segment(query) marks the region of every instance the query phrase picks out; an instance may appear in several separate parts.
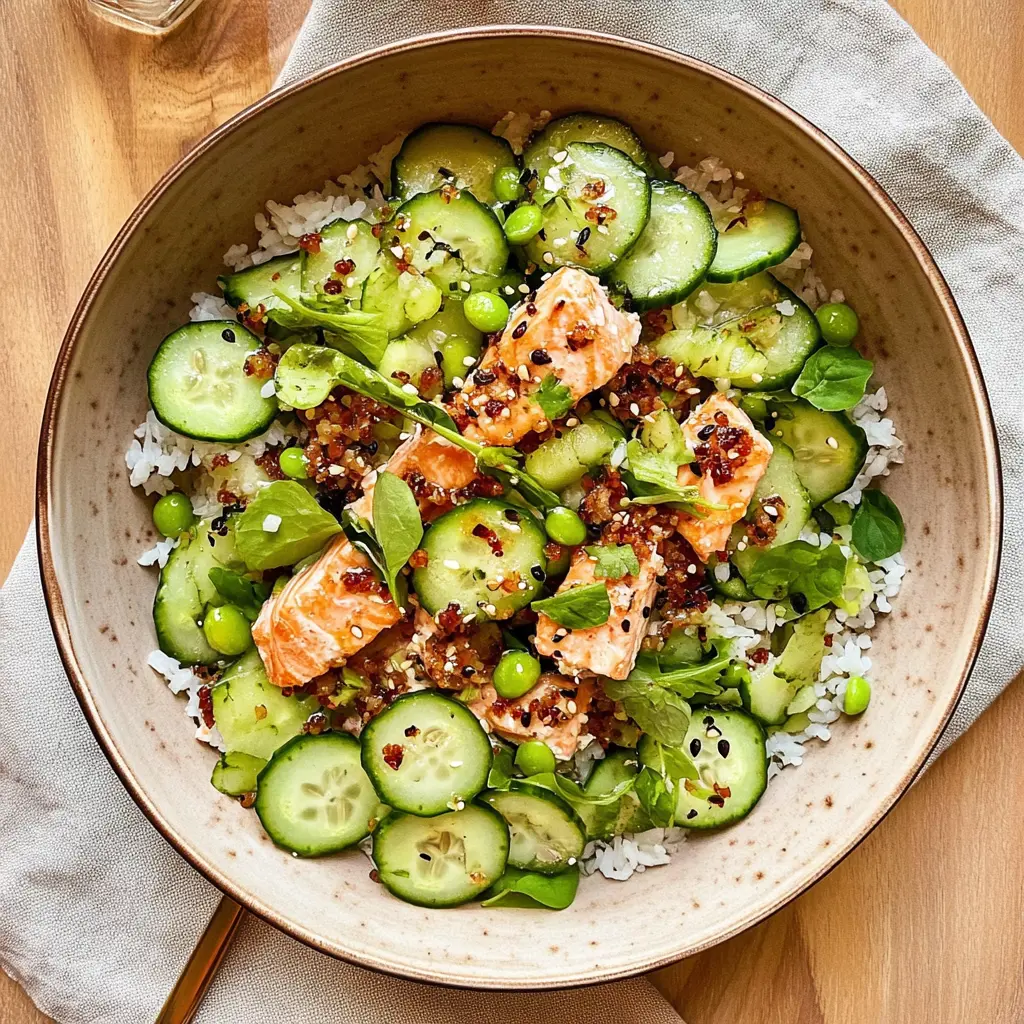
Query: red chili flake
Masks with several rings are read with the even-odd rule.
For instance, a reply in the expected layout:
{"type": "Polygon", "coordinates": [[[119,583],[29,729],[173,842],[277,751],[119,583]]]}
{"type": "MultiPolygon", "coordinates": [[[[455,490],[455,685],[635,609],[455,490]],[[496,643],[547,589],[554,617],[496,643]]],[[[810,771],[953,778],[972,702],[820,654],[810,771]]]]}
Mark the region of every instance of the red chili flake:
{"type": "Polygon", "coordinates": [[[610,207],[605,205],[593,206],[585,212],[585,219],[599,225],[603,225],[609,221],[614,220],[617,216],[617,211],[610,207]]]}
{"type": "Polygon", "coordinates": [[[771,495],[760,500],[746,529],[746,533],[749,543],[756,547],[766,547],[775,539],[779,523],[783,520],[785,513],[785,502],[780,495],[771,495]],[[771,508],[772,512],[766,511],[771,508]]]}
{"type": "Polygon", "coordinates": [[[356,267],[356,265],[354,261],[348,258],[337,261],[334,265],[334,271],[343,277],[352,274],[356,267]]]}
{"type": "Polygon", "coordinates": [[[583,321],[577,321],[573,328],[566,336],[567,344],[571,351],[575,352],[593,343],[597,336],[597,332],[595,327],[583,321]]]}
{"type": "Polygon", "coordinates": [[[404,756],[404,746],[397,744],[387,744],[382,749],[382,757],[386,764],[392,769],[397,771],[401,766],[404,756]]]}
{"type": "Polygon", "coordinates": [[[260,348],[247,357],[242,368],[246,375],[260,379],[268,379],[273,377],[278,357],[265,348],[260,348]]]}
{"type": "Polygon", "coordinates": [[[826,633],[823,637],[823,643],[826,648],[830,648],[833,646],[834,636],[830,633],[826,633]]]}
{"type": "Polygon", "coordinates": [[[404,730],[404,734],[406,737],[413,738],[419,735],[420,731],[418,727],[414,725],[411,725],[404,730]]]}
{"type": "Polygon", "coordinates": [[[731,789],[728,787],[723,787],[716,782],[712,784],[714,792],[719,796],[726,799],[731,797],[731,789]]]}
{"type": "Polygon", "coordinates": [[[211,688],[208,684],[199,688],[198,699],[200,714],[203,722],[207,729],[213,728],[214,724],[214,717],[211,688]]]}
{"type": "Polygon", "coordinates": [[[645,326],[655,335],[660,336],[671,330],[671,320],[667,310],[662,309],[649,311],[643,318],[645,326]]]}
{"type": "Polygon", "coordinates": [[[750,660],[759,665],[763,665],[767,663],[770,653],[767,648],[757,648],[750,655],[750,660]]]}
{"type": "Polygon", "coordinates": [[[239,802],[242,807],[246,809],[250,808],[255,804],[256,796],[257,796],[256,792],[248,792],[239,797],[239,802]]]}
{"type": "Polygon", "coordinates": [[[325,715],[317,711],[303,724],[302,729],[303,734],[310,735],[320,735],[326,728],[328,723],[325,715]]]}
{"type": "Polygon", "coordinates": [[[379,882],[379,873],[375,867],[369,873],[370,880],[376,883],[379,882]]]}
{"type": "Polygon", "coordinates": [[[230,464],[230,460],[226,453],[220,453],[215,455],[211,461],[211,467],[215,469],[224,467],[230,464]]]}
{"type": "Polygon", "coordinates": [[[321,247],[321,235],[317,232],[313,232],[299,236],[298,243],[299,248],[312,255],[319,254],[321,247]]]}
{"type": "Polygon", "coordinates": [[[347,592],[354,593],[376,593],[382,597],[388,592],[385,584],[381,582],[370,567],[360,567],[344,571],[342,578],[342,583],[347,592]]]}
{"type": "Polygon", "coordinates": [[[492,398],[487,401],[484,407],[484,411],[487,416],[493,419],[499,417],[505,409],[505,405],[501,402],[492,398]]]}
{"type": "Polygon", "coordinates": [[[335,295],[340,294],[343,290],[343,283],[339,280],[333,278],[329,278],[324,282],[323,287],[325,294],[335,295]]]}
{"type": "Polygon", "coordinates": [[[478,523],[472,530],[472,536],[485,540],[492,553],[497,557],[503,557],[504,551],[500,539],[495,531],[482,523],[478,523]]]}
{"type": "Polygon", "coordinates": [[[243,302],[239,306],[237,311],[244,326],[255,333],[262,333],[265,327],[267,319],[267,311],[265,306],[261,303],[251,309],[247,304],[243,302]]]}
{"type": "Polygon", "coordinates": [[[379,222],[371,226],[371,232],[374,237],[379,239],[383,231],[384,227],[384,222],[379,222]]]}
{"type": "Polygon", "coordinates": [[[254,461],[267,475],[272,480],[280,480],[285,478],[285,474],[281,471],[279,459],[281,448],[268,448],[263,454],[257,457],[254,461]]]}
{"type": "Polygon", "coordinates": [[[455,186],[447,182],[439,189],[442,200],[447,204],[450,204],[453,200],[458,198],[460,194],[459,190],[455,186]]]}
{"type": "Polygon", "coordinates": [[[425,549],[420,548],[416,550],[410,555],[408,563],[414,569],[426,567],[429,561],[429,557],[425,549]]]}
{"type": "Polygon", "coordinates": [[[588,182],[583,185],[580,192],[582,199],[589,201],[593,201],[603,196],[607,186],[603,180],[599,179],[592,182],[588,182]]]}
{"type": "Polygon", "coordinates": [[[452,602],[436,616],[436,621],[440,630],[447,635],[454,633],[462,623],[462,614],[459,604],[452,602]]]}
{"type": "Polygon", "coordinates": [[[704,473],[709,473],[714,483],[720,487],[733,479],[736,469],[744,464],[753,448],[753,439],[749,431],[744,428],[731,426],[724,413],[715,413],[715,424],[706,425],[697,433],[702,442],[694,448],[695,458],[704,473]]]}
{"type": "Polygon", "coordinates": [[[272,281],[279,281],[281,276],[279,272],[275,272],[272,276],[272,281]]]}
{"type": "Polygon", "coordinates": [[[545,545],[544,552],[546,558],[550,561],[557,561],[563,556],[564,550],[563,546],[553,542],[550,542],[545,545]]]}

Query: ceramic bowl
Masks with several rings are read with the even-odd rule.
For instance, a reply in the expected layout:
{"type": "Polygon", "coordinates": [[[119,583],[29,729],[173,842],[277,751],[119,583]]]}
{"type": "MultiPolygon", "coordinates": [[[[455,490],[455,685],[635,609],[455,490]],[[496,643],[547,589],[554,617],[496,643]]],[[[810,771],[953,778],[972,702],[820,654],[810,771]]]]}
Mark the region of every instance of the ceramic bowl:
{"type": "Polygon", "coordinates": [[[713,68],[662,49],[579,31],[490,28],[422,38],[354,58],[266,98],[212,133],[167,174],[133,214],[98,268],[71,323],[53,378],[41,441],[38,516],[43,572],[53,623],[75,692],[103,747],[131,793],[162,834],[203,874],[246,907],[309,945],[364,966],[416,979],[480,988],[559,987],[615,979],[667,964],[735,934],[772,913],[818,879],[864,838],[911,783],[958,701],[986,621],[998,559],[1000,499],[994,434],[976,359],[948,288],[918,237],[876,183],[828,138],[776,100],[713,68]],[[268,197],[283,201],[351,168],[391,138],[428,120],[462,120],[489,126],[507,112],[546,109],[557,113],[585,109],[613,113],[636,128],[650,148],[688,164],[714,153],[772,195],[798,208],[821,275],[853,300],[863,320],[863,344],[888,392],[908,458],[886,485],[906,517],[908,575],[894,613],[880,622],[873,650],[874,699],[867,715],[836,724],[833,739],[775,780],[753,814],[727,832],[688,839],[669,865],[637,875],[627,884],[596,878],[585,881],[572,908],[560,913],[480,908],[433,911],[398,902],[368,879],[368,863],[360,854],[301,861],[272,847],[254,815],[215,792],[208,782],[214,754],[194,739],[180,701],[145,664],[155,643],[150,610],[156,580],[134,560],[153,540],[149,504],[129,488],[122,453],[146,410],[145,369],[160,339],[187,317],[191,292],[213,288],[224,251],[239,239],[254,242],[253,217],[268,197]]]}

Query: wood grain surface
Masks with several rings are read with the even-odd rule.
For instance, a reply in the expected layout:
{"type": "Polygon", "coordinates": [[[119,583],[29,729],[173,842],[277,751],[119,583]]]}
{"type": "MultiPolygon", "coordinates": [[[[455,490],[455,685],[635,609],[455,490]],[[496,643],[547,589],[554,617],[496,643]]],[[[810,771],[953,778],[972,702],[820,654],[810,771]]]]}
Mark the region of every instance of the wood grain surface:
{"type": "MultiPolygon", "coordinates": [[[[0,181],[0,261],[10,280],[31,282],[33,291],[17,291],[0,323],[0,391],[6,403],[8,454],[0,463],[0,490],[7,510],[0,524],[0,577],[8,570],[31,518],[36,435],[51,364],[67,321],[96,261],[136,202],[164,170],[210,129],[266,92],[283,61],[309,0],[209,0],[186,26],[167,40],[155,41],[109,27],[86,12],[79,0],[4,0],[0,52],[0,181]]],[[[1024,773],[1016,771],[1024,728],[1024,689],[1018,681],[953,749],[947,753],[864,844],[821,883],[763,925],[653,977],[690,1024],[1015,1024],[1024,1018],[1024,773]]],[[[1024,152],[1024,5],[1020,0],[897,0],[895,7],[948,63],[1005,136],[1024,152]]],[[[18,985],[0,972],[0,1020],[6,1024],[46,1022],[18,985]]]]}

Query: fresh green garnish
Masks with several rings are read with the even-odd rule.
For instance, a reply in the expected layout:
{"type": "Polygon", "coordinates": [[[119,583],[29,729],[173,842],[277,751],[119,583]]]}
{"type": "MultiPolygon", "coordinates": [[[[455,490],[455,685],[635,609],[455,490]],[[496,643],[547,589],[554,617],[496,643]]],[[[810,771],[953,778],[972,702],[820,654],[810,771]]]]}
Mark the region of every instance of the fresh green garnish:
{"type": "Polygon", "coordinates": [[[823,338],[829,345],[843,347],[851,345],[859,330],[859,321],[856,313],[853,308],[844,303],[826,303],[818,308],[815,313],[823,338]]]}
{"type": "Polygon", "coordinates": [[[873,372],[873,362],[863,358],[853,348],[838,348],[829,346],[818,349],[807,359],[799,376],[792,388],[793,394],[804,398],[813,406],[824,411],[839,411],[851,409],[863,398],[867,383],[873,372]]]}
{"type": "Polygon", "coordinates": [[[508,699],[517,699],[531,690],[537,682],[541,673],[540,661],[524,650],[507,650],[502,655],[493,671],[493,684],[499,696],[508,699]]]}
{"type": "Polygon", "coordinates": [[[259,491],[235,522],[235,535],[237,550],[249,570],[262,570],[292,565],[321,549],[333,537],[343,529],[333,515],[323,509],[305,487],[294,481],[276,481],[259,491]]]}
{"type": "Polygon", "coordinates": [[[643,765],[674,781],[685,778],[698,779],[700,775],[693,762],[684,748],[669,746],[650,737],[642,741],[639,752],[643,765]]]}
{"type": "Polygon", "coordinates": [[[241,609],[248,618],[253,621],[257,618],[263,605],[270,593],[269,588],[263,583],[252,580],[241,574],[216,565],[210,569],[208,574],[210,581],[222,597],[229,603],[241,609]]]}
{"type": "Polygon", "coordinates": [[[752,592],[759,598],[778,601],[791,594],[801,594],[807,602],[804,611],[815,610],[841,596],[846,574],[846,557],[835,543],[819,549],[803,541],[794,541],[768,550],[759,556],[747,572],[746,582],[752,592]]]}
{"type": "Polygon", "coordinates": [[[531,740],[519,745],[515,758],[515,765],[527,776],[554,772],[556,765],[556,760],[554,754],[545,742],[539,740],[531,740]]]}
{"type": "Polygon", "coordinates": [[[898,508],[888,496],[877,490],[867,490],[863,494],[861,503],[854,515],[852,523],[852,544],[863,559],[876,562],[897,553],[902,549],[905,535],[904,521],[898,508]]]}
{"type": "Polygon", "coordinates": [[[353,310],[337,311],[336,307],[323,301],[306,298],[296,300],[282,291],[275,289],[273,294],[291,309],[291,315],[282,310],[275,310],[275,318],[282,327],[296,329],[319,327],[336,334],[351,345],[374,365],[379,362],[388,343],[388,335],[386,329],[380,325],[380,314],[353,310]]]}
{"type": "Polygon", "coordinates": [[[639,562],[631,544],[624,545],[593,545],[585,548],[586,553],[596,560],[594,567],[594,577],[600,579],[619,579],[625,576],[637,576],[640,570],[639,562]]]}
{"type": "Polygon", "coordinates": [[[545,615],[557,624],[570,629],[581,629],[599,626],[607,622],[611,612],[611,606],[605,582],[596,582],[591,584],[575,587],[549,598],[532,602],[531,608],[536,611],[545,615]]]}
{"type": "Polygon", "coordinates": [[[218,606],[212,606],[207,609],[203,624],[203,631],[207,641],[214,650],[229,657],[242,655],[253,643],[250,621],[241,610],[233,605],[227,604],[218,606]]]}
{"type": "Polygon", "coordinates": [[[722,507],[702,499],[698,486],[692,485],[680,486],[677,479],[680,462],[670,448],[661,451],[645,446],[638,438],[627,442],[626,451],[627,457],[625,478],[634,496],[631,501],[636,504],[669,504],[697,516],[705,514],[707,510],[722,507]]]}
{"type": "Polygon", "coordinates": [[[417,550],[423,537],[423,527],[417,501],[409,486],[403,479],[392,473],[385,471],[378,475],[373,491],[373,526],[384,561],[386,582],[396,605],[401,608],[405,605],[406,589],[398,587],[398,576],[413,552],[417,550]]]}
{"type": "Polygon", "coordinates": [[[159,532],[165,537],[177,536],[194,526],[195,518],[191,502],[185,494],[175,491],[161,497],[153,508],[153,522],[159,532]]]}
{"type": "Polygon", "coordinates": [[[721,650],[716,646],[714,652],[709,658],[695,663],[673,664],[662,662],[659,654],[643,651],[638,654],[635,664],[626,681],[634,683],[649,683],[668,688],[688,699],[698,694],[715,695],[720,691],[719,678],[729,665],[730,659],[723,646],[721,650]]]}
{"type": "Polygon", "coordinates": [[[489,906],[502,905],[512,907],[534,906],[538,904],[552,910],[562,910],[571,905],[575,897],[578,885],[579,874],[577,869],[566,870],[554,875],[546,875],[506,866],[504,874],[484,894],[482,905],[489,906]]]}
{"type": "Polygon", "coordinates": [[[546,531],[551,540],[558,544],[569,547],[576,547],[586,539],[587,533],[586,525],[578,514],[571,509],[560,506],[549,511],[545,517],[544,523],[546,531]]]}
{"type": "Polygon", "coordinates": [[[678,801],[675,789],[675,784],[664,775],[650,767],[644,766],[636,777],[634,789],[641,806],[651,820],[652,825],[663,828],[671,828],[675,820],[675,812],[678,801]]]}
{"type": "Polygon", "coordinates": [[[542,379],[539,389],[530,396],[542,409],[549,421],[557,420],[566,414],[575,404],[571,390],[566,386],[560,383],[553,373],[549,373],[542,379]]]}
{"type": "Polygon", "coordinates": [[[679,746],[684,742],[690,719],[690,708],[684,699],[672,690],[659,685],[652,680],[637,677],[624,680],[605,680],[603,685],[607,696],[613,700],[621,701],[628,716],[634,720],[639,728],[660,742],[673,746],[679,746]]]}

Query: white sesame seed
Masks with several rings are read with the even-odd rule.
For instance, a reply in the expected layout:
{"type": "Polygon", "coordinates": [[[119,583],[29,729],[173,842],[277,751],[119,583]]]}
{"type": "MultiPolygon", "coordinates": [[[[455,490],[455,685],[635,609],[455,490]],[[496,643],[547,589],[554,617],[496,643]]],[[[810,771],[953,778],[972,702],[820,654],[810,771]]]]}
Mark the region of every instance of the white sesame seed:
{"type": "Polygon", "coordinates": [[[458,800],[456,803],[456,810],[462,811],[465,807],[465,802],[462,800],[458,800]]]}
{"type": "Polygon", "coordinates": [[[751,374],[751,380],[755,383],[761,383],[763,380],[763,376],[757,372],[751,374]]]}
{"type": "Polygon", "coordinates": [[[467,367],[472,367],[476,362],[476,357],[472,356],[465,356],[463,359],[463,365],[467,367]]]}
{"type": "Polygon", "coordinates": [[[748,545],[747,545],[746,541],[740,541],[737,546],[737,550],[741,551],[746,549],[748,545]]]}
{"type": "Polygon", "coordinates": [[[541,281],[543,282],[548,280],[548,279],[553,275],[549,272],[542,274],[541,281]]]}
{"type": "Polygon", "coordinates": [[[566,421],[566,427],[572,428],[578,425],[580,421],[574,417],[569,417],[566,421]]]}
{"type": "Polygon", "coordinates": [[[530,370],[524,363],[517,368],[517,374],[520,379],[524,381],[529,381],[530,377],[530,370]]]}
{"type": "Polygon", "coordinates": [[[577,862],[577,858],[573,857],[570,857],[567,862],[568,865],[571,866],[575,865],[577,862]]]}
{"type": "Polygon", "coordinates": [[[527,590],[527,583],[524,581],[520,581],[517,585],[518,590],[527,590]]]}
{"type": "Polygon", "coordinates": [[[695,563],[690,563],[687,567],[687,572],[690,574],[695,574],[697,570],[695,563]]]}
{"type": "Polygon", "coordinates": [[[636,402],[632,402],[629,407],[631,413],[635,416],[639,416],[640,412],[639,406],[636,402]]]}
{"type": "Polygon", "coordinates": [[[554,157],[554,163],[560,163],[566,159],[568,154],[566,150],[555,152],[554,157]]]}
{"type": "Polygon", "coordinates": [[[463,765],[463,760],[454,760],[450,762],[450,768],[457,768],[463,765]]]}
{"type": "Polygon", "coordinates": [[[363,638],[363,630],[357,625],[351,625],[351,633],[358,639],[363,638]]]}
{"type": "Polygon", "coordinates": [[[764,505],[763,508],[766,514],[774,518],[778,516],[778,511],[776,507],[772,505],[764,505]]]}
{"type": "Polygon", "coordinates": [[[407,432],[400,432],[399,437],[399,441],[405,441],[409,439],[412,435],[407,432]]]}
{"type": "Polygon", "coordinates": [[[471,291],[471,285],[469,281],[465,281],[460,282],[460,287],[462,291],[467,293],[471,291]]]}
{"type": "Polygon", "coordinates": [[[390,252],[398,259],[402,259],[404,255],[404,251],[403,247],[399,245],[395,245],[390,248],[390,252]]]}
{"type": "Polygon", "coordinates": [[[612,392],[608,396],[608,404],[613,407],[617,407],[620,401],[618,395],[612,392]]]}
{"type": "Polygon", "coordinates": [[[463,387],[465,382],[463,378],[457,376],[452,378],[452,384],[454,388],[460,389],[463,387]]]}
{"type": "Polygon", "coordinates": [[[356,224],[352,222],[349,226],[346,231],[346,237],[349,241],[353,241],[356,237],[358,233],[358,229],[356,224]]]}
{"type": "Polygon", "coordinates": [[[530,290],[529,285],[523,283],[518,286],[518,291],[522,294],[528,294],[530,290]]]}
{"type": "Polygon", "coordinates": [[[685,394],[692,395],[700,395],[700,388],[693,387],[686,390],[685,394]]]}
{"type": "Polygon", "coordinates": [[[545,252],[542,257],[544,262],[549,265],[553,265],[554,259],[552,252],[545,252]]]}
{"type": "Polygon", "coordinates": [[[830,436],[826,438],[826,444],[830,447],[834,449],[838,449],[839,445],[835,437],[830,436]]]}
{"type": "Polygon", "coordinates": [[[331,465],[328,469],[328,473],[333,476],[339,476],[343,475],[344,471],[343,467],[336,465],[331,465]]]}
{"type": "Polygon", "coordinates": [[[357,282],[355,275],[349,275],[344,282],[346,287],[350,288],[354,287],[357,282]]]}
{"type": "Polygon", "coordinates": [[[569,699],[566,706],[568,712],[571,716],[577,712],[577,706],[575,702],[569,699]]]}
{"type": "Polygon", "coordinates": [[[567,239],[563,237],[553,239],[553,244],[560,247],[565,245],[567,239]]]}
{"type": "Polygon", "coordinates": [[[408,394],[414,395],[418,395],[418,390],[414,385],[410,383],[402,384],[402,390],[408,394]]]}
{"type": "Polygon", "coordinates": [[[496,615],[497,609],[493,604],[488,604],[484,605],[485,612],[490,615],[496,615]]]}
{"type": "Polygon", "coordinates": [[[502,288],[504,294],[511,296],[515,294],[515,290],[512,286],[507,285],[502,288]]]}
{"type": "Polygon", "coordinates": [[[445,559],[443,562],[444,567],[453,570],[459,570],[461,567],[459,562],[451,559],[445,559]]]}

